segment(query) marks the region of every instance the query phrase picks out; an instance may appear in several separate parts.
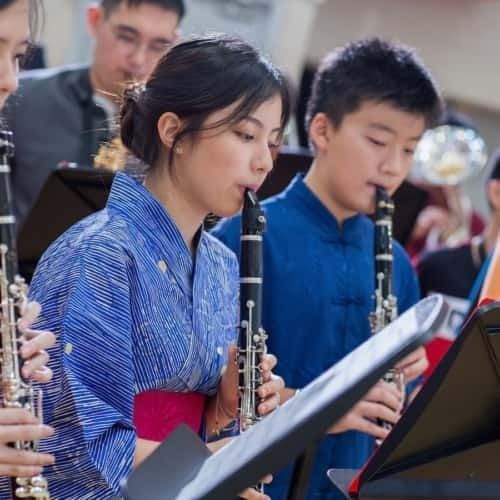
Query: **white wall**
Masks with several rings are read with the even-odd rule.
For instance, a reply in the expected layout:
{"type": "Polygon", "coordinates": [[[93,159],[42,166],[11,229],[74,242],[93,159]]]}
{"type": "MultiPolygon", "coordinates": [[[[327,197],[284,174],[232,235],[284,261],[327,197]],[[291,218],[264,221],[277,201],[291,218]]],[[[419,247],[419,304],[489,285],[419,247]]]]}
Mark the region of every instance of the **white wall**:
{"type": "Polygon", "coordinates": [[[493,0],[329,0],[320,8],[308,52],[311,58],[318,59],[335,46],[360,37],[375,35],[395,38],[416,48],[441,85],[446,95],[480,105],[500,109],[500,66],[499,62],[500,46],[499,28],[500,18],[500,2],[493,0]]]}
{"type": "Polygon", "coordinates": [[[71,62],[77,62],[87,58],[89,51],[89,41],[86,35],[86,26],[84,13],[87,0],[44,0],[45,20],[42,36],[42,41],[47,47],[48,65],[53,66],[65,64],[71,62]]]}

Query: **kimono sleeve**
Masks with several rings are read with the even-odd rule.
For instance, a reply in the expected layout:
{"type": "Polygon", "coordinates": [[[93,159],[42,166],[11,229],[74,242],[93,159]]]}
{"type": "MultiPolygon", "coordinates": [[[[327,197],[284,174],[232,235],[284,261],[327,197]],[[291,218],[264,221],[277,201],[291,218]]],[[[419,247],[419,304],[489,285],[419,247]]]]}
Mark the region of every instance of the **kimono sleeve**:
{"type": "Polygon", "coordinates": [[[55,253],[47,258],[34,276],[30,296],[42,304],[42,316],[36,327],[52,329],[57,337],[57,344],[51,351],[50,365],[54,372],[53,380],[45,387],[46,401],[44,405],[47,423],[55,428],[56,434],[42,444],[42,449],[55,454],[56,464],[46,471],[53,496],[59,498],[97,498],[103,498],[120,493],[120,481],[131,473],[134,458],[136,437],[133,425],[134,361],[132,353],[130,292],[126,257],[122,251],[110,245],[96,243],[80,249],[70,265],[66,259],[60,259],[55,253]]]}

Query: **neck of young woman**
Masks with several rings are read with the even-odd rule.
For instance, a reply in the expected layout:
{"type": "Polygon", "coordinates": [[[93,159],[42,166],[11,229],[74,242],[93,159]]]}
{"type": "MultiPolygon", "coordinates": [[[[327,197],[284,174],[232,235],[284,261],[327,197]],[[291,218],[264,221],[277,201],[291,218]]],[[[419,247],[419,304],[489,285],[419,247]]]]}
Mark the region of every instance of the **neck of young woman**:
{"type": "Polygon", "coordinates": [[[201,226],[206,215],[199,207],[195,200],[191,200],[189,195],[182,187],[171,175],[167,175],[159,168],[155,168],[146,175],[144,183],[145,186],[152,194],[164,207],[177,226],[189,250],[194,254],[196,248],[195,237],[201,226]]]}

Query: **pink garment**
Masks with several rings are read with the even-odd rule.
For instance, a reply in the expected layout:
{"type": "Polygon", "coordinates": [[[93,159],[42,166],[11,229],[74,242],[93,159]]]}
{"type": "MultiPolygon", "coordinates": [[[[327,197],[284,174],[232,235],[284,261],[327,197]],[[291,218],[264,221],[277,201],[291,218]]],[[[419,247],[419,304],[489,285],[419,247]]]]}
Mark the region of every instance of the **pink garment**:
{"type": "Polygon", "coordinates": [[[206,397],[202,394],[193,392],[181,393],[162,391],[148,391],[136,395],[134,402],[134,423],[139,438],[157,441],[163,441],[179,424],[183,423],[192,428],[194,432],[199,433],[201,427],[205,404],[206,397]]]}

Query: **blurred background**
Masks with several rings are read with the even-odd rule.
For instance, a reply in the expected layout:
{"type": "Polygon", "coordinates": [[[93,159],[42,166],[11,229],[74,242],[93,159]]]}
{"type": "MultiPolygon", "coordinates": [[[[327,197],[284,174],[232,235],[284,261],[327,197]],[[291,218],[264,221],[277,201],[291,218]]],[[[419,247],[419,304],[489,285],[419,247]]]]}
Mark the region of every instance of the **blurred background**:
{"type": "MultiPolygon", "coordinates": [[[[357,38],[374,35],[396,39],[415,47],[439,83],[445,96],[457,110],[464,112],[471,118],[491,151],[500,144],[500,66],[497,58],[500,48],[498,25],[500,18],[500,1],[496,0],[187,0],[187,15],[181,26],[184,35],[209,31],[221,31],[238,34],[256,44],[287,72],[299,92],[301,81],[308,85],[310,73],[322,56],[336,46],[357,38]]],[[[47,13],[43,39],[47,65],[51,66],[87,60],[91,49],[85,22],[85,7],[91,2],[87,0],[47,0],[46,5],[47,13]]],[[[464,188],[471,197],[475,209],[482,213],[487,212],[483,185],[488,172],[484,171],[480,175],[466,181],[464,188]]],[[[291,141],[300,142],[300,138],[292,137],[291,141]]]]}

